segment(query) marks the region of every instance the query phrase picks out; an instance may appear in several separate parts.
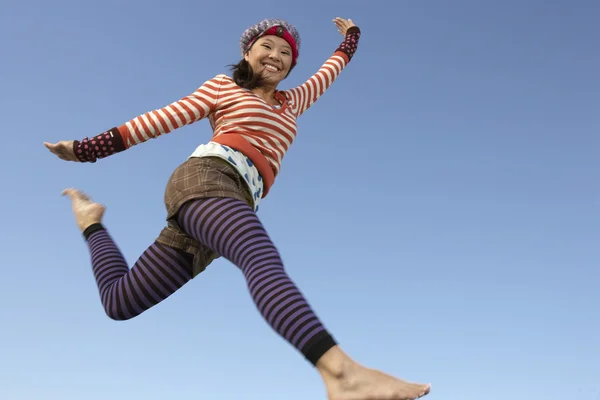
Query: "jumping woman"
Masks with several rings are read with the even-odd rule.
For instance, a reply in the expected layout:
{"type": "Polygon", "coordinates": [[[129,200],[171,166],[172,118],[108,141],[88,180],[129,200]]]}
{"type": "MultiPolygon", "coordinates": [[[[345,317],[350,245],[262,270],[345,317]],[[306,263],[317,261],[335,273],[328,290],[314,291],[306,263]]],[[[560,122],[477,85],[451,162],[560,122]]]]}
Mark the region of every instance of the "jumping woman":
{"type": "Polygon", "coordinates": [[[318,370],[324,382],[330,400],[401,400],[416,399],[429,393],[430,385],[410,383],[361,365],[346,354],[320,320],[285,270],[279,253],[256,214],[260,201],[268,194],[279,172],[283,157],[296,136],[296,120],[326,91],[352,59],[360,39],[360,30],[350,19],[334,18],[334,23],[344,38],[332,55],[310,79],[294,89],[277,90],[279,83],[286,78],[297,63],[300,47],[300,37],[294,26],[283,20],[268,19],[248,28],[241,36],[240,43],[242,60],[232,67],[232,77],[220,74],[207,81],[191,94],[162,108],[144,114],[94,137],[44,144],[50,151],[63,160],[79,162],[94,162],[207,117],[213,132],[210,142],[198,146],[172,174],[165,188],[166,226],[130,269],[102,221],[105,207],[75,188],[62,192],[70,198],[76,221],[89,248],[92,267],[103,307],[110,318],[117,320],[132,319],[168,297],[200,273],[216,258],[223,257],[238,267],[246,279],[249,292],[258,310],[268,324],[318,370]]]}

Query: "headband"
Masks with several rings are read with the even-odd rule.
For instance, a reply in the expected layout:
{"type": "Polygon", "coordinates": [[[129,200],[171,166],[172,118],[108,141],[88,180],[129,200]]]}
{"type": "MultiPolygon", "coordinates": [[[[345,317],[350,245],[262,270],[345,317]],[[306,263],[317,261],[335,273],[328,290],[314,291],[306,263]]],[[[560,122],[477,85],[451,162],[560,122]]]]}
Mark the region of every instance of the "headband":
{"type": "Polygon", "coordinates": [[[299,55],[300,41],[299,34],[295,27],[284,20],[278,19],[266,19],[245,30],[240,39],[240,47],[242,58],[255,42],[260,38],[267,35],[275,35],[284,39],[289,44],[292,49],[292,67],[296,64],[299,55]]]}

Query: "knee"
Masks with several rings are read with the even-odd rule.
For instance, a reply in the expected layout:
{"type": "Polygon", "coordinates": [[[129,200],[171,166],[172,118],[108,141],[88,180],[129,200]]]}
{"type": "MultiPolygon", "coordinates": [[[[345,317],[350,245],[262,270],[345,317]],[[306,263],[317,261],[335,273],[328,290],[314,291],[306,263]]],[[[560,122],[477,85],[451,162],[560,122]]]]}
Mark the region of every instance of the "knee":
{"type": "Polygon", "coordinates": [[[104,310],[106,314],[111,320],[118,321],[124,321],[129,320],[135,317],[137,315],[126,314],[112,308],[106,307],[105,306],[104,310]]]}

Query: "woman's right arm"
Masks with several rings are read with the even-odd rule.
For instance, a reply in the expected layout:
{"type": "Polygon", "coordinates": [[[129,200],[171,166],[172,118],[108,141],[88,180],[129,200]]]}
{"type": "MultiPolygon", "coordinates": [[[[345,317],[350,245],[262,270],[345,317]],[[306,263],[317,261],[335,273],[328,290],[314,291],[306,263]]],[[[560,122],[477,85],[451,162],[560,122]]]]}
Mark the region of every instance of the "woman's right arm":
{"type": "Polygon", "coordinates": [[[145,113],[117,127],[90,138],[86,137],[81,140],[62,141],[55,144],[45,143],[46,147],[61,159],[72,161],[87,162],[94,162],[98,159],[107,157],[130,148],[136,145],[170,132],[183,126],[194,123],[206,117],[216,109],[221,83],[224,76],[220,75],[206,82],[193,93],[162,108],[145,113]]]}

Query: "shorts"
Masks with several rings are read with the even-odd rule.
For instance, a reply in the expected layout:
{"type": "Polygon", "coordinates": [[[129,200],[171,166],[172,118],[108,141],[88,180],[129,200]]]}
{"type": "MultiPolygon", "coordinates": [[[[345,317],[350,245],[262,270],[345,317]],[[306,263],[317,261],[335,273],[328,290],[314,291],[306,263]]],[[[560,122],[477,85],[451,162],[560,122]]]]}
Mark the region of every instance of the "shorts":
{"type": "Polygon", "coordinates": [[[253,208],[253,200],[247,185],[237,171],[226,161],[217,157],[191,157],[175,169],[168,182],[165,190],[164,201],[167,212],[167,225],[157,237],[156,242],[193,255],[192,277],[196,276],[203,271],[214,260],[220,257],[216,252],[186,234],[179,226],[177,222],[177,214],[181,206],[188,201],[195,199],[221,197],[235,198],[244,202],[253,208]]]}

